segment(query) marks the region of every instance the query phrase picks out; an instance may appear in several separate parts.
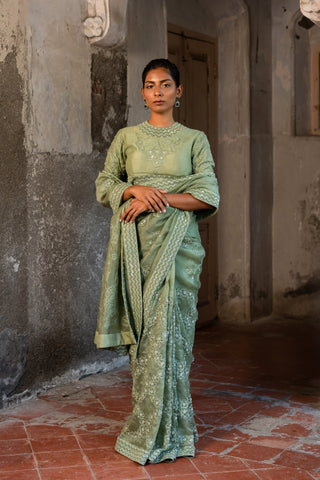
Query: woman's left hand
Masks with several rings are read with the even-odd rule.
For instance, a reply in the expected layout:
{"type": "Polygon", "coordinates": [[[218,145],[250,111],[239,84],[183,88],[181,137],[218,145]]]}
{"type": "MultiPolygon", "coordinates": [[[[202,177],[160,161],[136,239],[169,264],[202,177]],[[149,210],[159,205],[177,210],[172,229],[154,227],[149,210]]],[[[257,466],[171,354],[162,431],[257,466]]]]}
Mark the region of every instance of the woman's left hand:
{"type": "Polygon", "coordinates": [[[141,201],[135,198],[132,198],[130,204],[124,211],[120,218],[120,222],[124,221],[124,223],[132,222],[136,219],[138,215],[146,211],[150,211],[148,207],[141,201]]]}

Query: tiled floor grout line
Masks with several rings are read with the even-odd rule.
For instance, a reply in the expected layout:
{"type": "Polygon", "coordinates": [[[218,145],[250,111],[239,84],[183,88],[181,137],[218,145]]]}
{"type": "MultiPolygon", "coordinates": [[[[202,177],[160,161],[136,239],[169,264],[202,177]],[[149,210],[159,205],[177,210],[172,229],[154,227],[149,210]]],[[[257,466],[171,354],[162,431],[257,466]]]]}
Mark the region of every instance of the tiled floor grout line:
{"type": "MultiPolygon", "coordinates": [[[[245,403],[241,405],[235,409],[232,410],[232,412],[228,412],[228,413],[220,417],[219,416],[219,421],[226,417],[226,416],[231,415],[235,413],[249,403],[250,402],[245,402],[245,403]]],[[[253,416],[248,417],[240,423],[239,424],[240,427],[242,423],[249,421],[254,417],[261,414],[262,410],[264,410],[265,407],[261,407],[261,409],[257,412],[253,414],[251,415],[253,416]]]]}
{"type": "Polygon", "coordinates": [[[149,473],[144,466],[143,469],[147,476],[149,480],[152,480],[152,478],[149,473]]]}
{"type": "Polygon", "coordinates": [[[93,480],[96,480],[96,477],[92,469],[90,462],[89,462],[86,454],[82,448],[80,442],[76,433],[73,429],[71,429],[75,438],[77,442],[82,455],[91,473],[92,477],[93,480]]]}
{"type": "MultiPolygon", "coordinates": [[[[98,401],[101,406],[103,411],[105,412],[106,411],[105,407],[99,397],[100,396],[96,396],[97,401],[98,401]]],[[[99,410],[97,413],[98,413],[101,411],[99,410]]]]}
{"type": "Polygon", "coordinates": [[[316,478],[317,477],[313,477],[315,476],[309,471],[306,472],[310,475],[311,478],[315,480],[316,478]]]}
{"type": "Polygon", "coordinates": [[[206,480],[206,477],[204,473],[200,471],[200,470],[197,466],[193,461],[192,459],[189,459],[191,463],[196,469],[204,479],[205,480],[206,480]]]}
{"type": "MultiPolygon", "coordinates": [[[[259,480],[263,480],[256,470],[255,470],[253,470],[248,464],[247,466],[246,460],[249,461],[249,459],[242,459],[243,462],[253,474],[255,474],[259,480]]],[[[262,469],[260,470],[264,470],[267,469],[262,467],[258,469],[257,470],[262,469]]]]}
{"type": "Polygon", "coordinates": [[[262,480],[258,473],[250,468],[249,471],[250,471],[256,476],[258,480],[262,480]]]}
{"type": "Polygon", "coordinates": [[[23,422],[23,426],[26,433],[27,438],[32,452],[32,454],[36,468],[37,473],[40,480],[41,480],[41,476],[37,459],[34,451],[33,448],[30,436],[28,430],[24,421],[23,422]]]}

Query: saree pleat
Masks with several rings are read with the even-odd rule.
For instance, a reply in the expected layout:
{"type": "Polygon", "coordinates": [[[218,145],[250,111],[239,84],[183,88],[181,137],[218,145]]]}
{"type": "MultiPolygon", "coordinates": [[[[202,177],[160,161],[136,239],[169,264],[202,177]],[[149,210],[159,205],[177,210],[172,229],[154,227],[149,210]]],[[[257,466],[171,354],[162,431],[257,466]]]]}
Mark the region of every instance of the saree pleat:
{"type": "Polygon", "coordinates": [[[106,165],[105,170],[97,179],[97,191],[102,203],[112,206],[114,213],[111,224],[109,246],[103,275],[98,323],[95,341],[99,348],[126,346],[129,352],[133,382],[131,415],[118,438],[115,448],[118,452],[143,465],[147,462],[155,463],[181,456],[194,456],[197,433],[194,419],[189,382],[190,367],[193,360],[192,350],[197,312],[197,295],[200,284],[199,278],[204,255],[197,224],[199,217],[214,212],[190,212],[168,207],[165,213],[143,213],[132,223],[119,223],[120,216],[130,201],[121,204],[122,193],[129,184],[149,185],[175,193],[187,192],[213,206],[218,207],[218,196],[217,185],[210,161],[202,155],[200,166],[207,162],[210,168],[194,168],[190,175],[144,174],[130,175],[124,180],[122,167],[124,144],[117,139],[118,167],[106,165]]]}

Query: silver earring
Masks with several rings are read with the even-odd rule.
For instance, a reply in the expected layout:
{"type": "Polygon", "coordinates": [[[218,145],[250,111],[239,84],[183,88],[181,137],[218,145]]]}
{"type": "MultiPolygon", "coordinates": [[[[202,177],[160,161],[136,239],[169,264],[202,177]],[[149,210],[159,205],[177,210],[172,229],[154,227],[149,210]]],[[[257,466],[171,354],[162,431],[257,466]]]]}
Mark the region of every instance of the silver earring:
{"type": "Polygon", "coordinates": [[[177,108],[181,107],[180,106],[180,98],[178,97],[176,97],[175,106],[177,108]]]}
{"type": "Polygon", "coordinates": [[[144,106],[145,110],[148,110],[149,108],[147,104],[146,99],[144,99],[144,106]]]}

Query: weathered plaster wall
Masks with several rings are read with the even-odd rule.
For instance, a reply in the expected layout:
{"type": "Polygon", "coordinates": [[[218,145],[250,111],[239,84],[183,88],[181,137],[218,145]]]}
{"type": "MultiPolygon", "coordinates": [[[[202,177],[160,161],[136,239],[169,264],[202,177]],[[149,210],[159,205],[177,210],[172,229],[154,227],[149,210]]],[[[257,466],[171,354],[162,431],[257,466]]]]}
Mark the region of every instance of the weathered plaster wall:
{"type": "Polygon", "coordinates": [[[28,58],[29,62],[29,71],[30,113],[27,125],[27,132],[28,148],[33,151],[40,152],[54,151],[60,153],[91,153],[90,116],[90,79],[89,73],[91,60],[89,45],[82,31],[81,23],[85,5],[85,1],[71,0],[64,2],[54,0],[47,2],[39,2],[39,0],[28,0],[28,15],[27,19],[29,42],[28,58]]]}
{"type": "Polygon", "coordinates": [[[276,313],[293,316],[318,316],[320,307],[320,202],[319,198],[320,176],[319,154],[320,150],[320,137],[295,136],[294,81],[294,24],[297,17],[299,6],[298,0],[288,0],[280,4],[274,0],[272,4],[273,30],[272,50],[273,54],[273,84],[274,188],[273,243],[274,309],[276,313]]]}
{"type": "Polygon", "coordinates": [[[0,117],[1,191],[3,198],[0,204],[2,229],[0,235],[3,274],[1,278],[0,368],[0,406],[17,401],[46,386],[77,379],[82,375],[112,368],[115,362],[122,363],[112,353],[96,349],[93,342],[100,288],[100,282],[108,238],[110,212],[96,204],[94,181],[104,162],[107,146],[118,129],[126,124],[126,53],[121,49],[105,52],[90,48],[81,30],[81,22],[85,12],[85,1],[62,3],[57,0],[48,5],[34,0],[27,2],[14,0],[3,6],[0,22],[1,41],[0,60],[0,117]],[[92,132],[94,151],[91,145],[91,114],[93,128],[92,132]],[[114,114],[114,102],[118,104],[117,115],[114,114]],[[104,102],[96,101],[101,92],[104,102]]]}
{"type": "Polygon", "coordinates": [[[116,132],[126,124],[127,116],[127,58],[126,51],[122,48],[112,49],[92,47],[92,96],[91,119],[91,131],[92,135],[93,149],[99,151],[105,157],[108,148],[111,142],[115,132],[116,132]]]}
{"type": "Polygon", "coordinates": [[[219,304],[220,318],[224,321],[241,323],[250,321],[250,190],[250,112],[249,87],[250,83],[249,52],[249,24],[248,11],[243,3],[233,2],[233,15],[228,16],[226,10],[219,21],[218,37],[219,41],[219,71],[218,150],[218,171],[221,193],[221,207],[218,218],[218,260],[219,278],[221,294],[219,304]]]}
{"type": "Polygon", "coordinates": [[[250,238],[249,195],[250,170],[249,79],[249,21],[247,8],[243,1],[231,0],[223,2],[205,0],[198,2],[191,0],[184,2],[184,9],[181,8],[181,1],[167,1],[168,22],[186,29],[208,35],[218,40],[218,106],[217,171],[221,194],[221,206],[217,218],[218,228],[219,316],[222,321],[245,322],[250,320],[250,238]]]}
{"type": "Polygon", "coordinates": [[[249,7],[250,23],[250,154],[250,240],[251,247],[250,252],[250,270],[251,320],[272,314],[273,302],[272,269],[272,219],[273,197],[272,116],[272,51],[270,47],[272,31],[271,20],[271,3],[267,0],[246,0],[249,7]]]}
{"type": "Polygon", "coordinates": [[[62,375],[71,368],[80,375],[96,370],[103,369],[111,358],[111,354],[100,350],[96,352],[93,342],[97,313],[101,274],[108,235],[108,217],[105,210],[95,204],[94,180],[101,165],[101,155],[53,155],[48,153],[34,155],[29,160],[28,185],[28,287],[29,349],[28,360],[23,378],[14,393],[19,393],[31,386],[40,385],[53,377],[62,375]]]}
{"type": "MultiPolygon", "coordinates": [[[[24,145],[25,129],[22,121],[24,80],[21,75],[21,58],[24,50],[24,46],[19,45],[21,30],[19,15],[19,0],[1,5],[2,13],[0,20],[0,180],[1,200],[0,204],[1,220],[0,240],[1,248],[0,303],[0,379],[1,389],[5,394],[9,394],[22,376],[26,360],[28,345],[26,331],[28,320],[26,312],[27,308],[27,272],[26,265],[27,251],[26,246],[27,210],[27,187],[26,182],[27,160],[24,145]]],[[[0,407],[2,402],[0,394],[0,407]]]]}
{"type": "Polygon", "coordinates": [[[149,115],[145,110],[140,91],[141,87],[141,74],[145,65],[152,59],[167,57],[167,27],[166,6],[164,0],[136,0],[128,2],[128,29],[127,44],[128,66],[128,74],[127,78],[128,86],[128,125],[133,125],[145,121],[149,115]]]}

